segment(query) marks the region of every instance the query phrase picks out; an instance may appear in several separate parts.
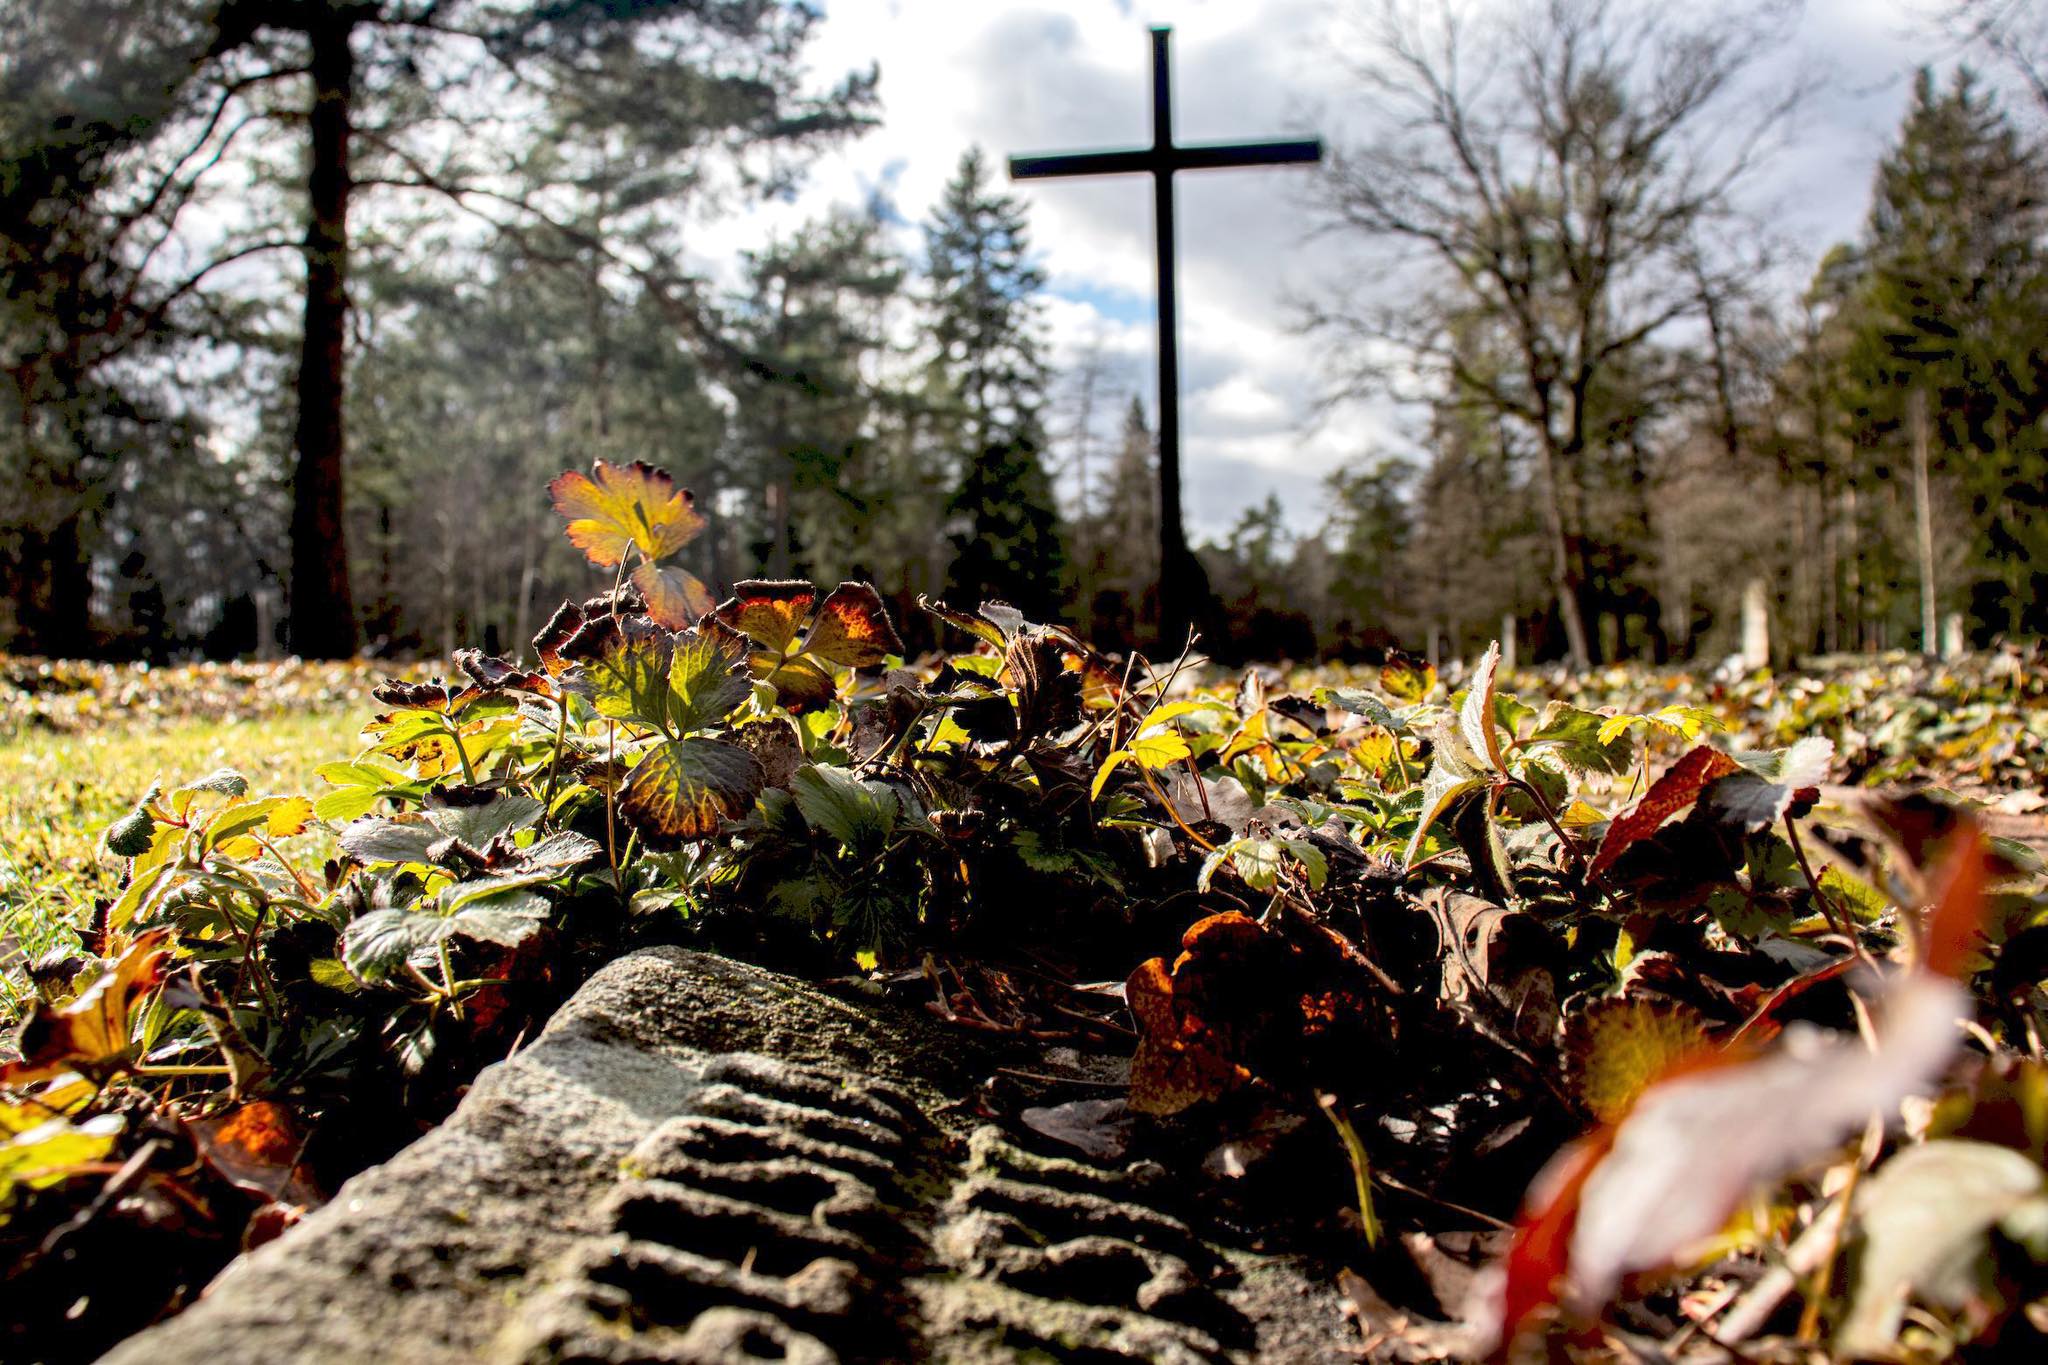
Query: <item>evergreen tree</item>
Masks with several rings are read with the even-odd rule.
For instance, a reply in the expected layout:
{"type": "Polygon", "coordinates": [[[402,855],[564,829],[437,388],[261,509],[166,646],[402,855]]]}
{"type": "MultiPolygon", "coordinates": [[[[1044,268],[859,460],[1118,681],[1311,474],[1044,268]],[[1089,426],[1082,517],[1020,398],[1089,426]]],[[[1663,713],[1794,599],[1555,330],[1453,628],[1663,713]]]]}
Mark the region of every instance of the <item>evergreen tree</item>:
{"type": "Polygon", "coordinates": [[[1022,205],[992,189],[984,153],[974,147],[964,154],[927,227],[925,272],[935,386],[949,409],[946,435],[960,468],[952,503],[954,560],[949,573],[950,591],[965,605],[997,597],[1043,619],[1057,614],[1063,601],[1065,559],[1051,484],[1042,460],[1046,442],[1042,420],[1047,378],[1039,331],[1039,294],[1045,277],[1030,255],[1022,205]]]}
{"type": "Polygon", "coordinates": [[[838,213],[758,252],[746,253],[747,293],[739,302],[740,340],[749,358],[736,420],[741,466],[756,470],[761,518],[760,565],[770,576],[837,576],[871,564],[865,522],[893,490],[914,497],[914,488],[884,489],[868,457],[876,442],[879,357],[887,349],[883,311],[901,286],[902,269],[884,248],[880,215],[873,208],[862,214],[838,213]]]}
{"type": "Polygon", "coordinates": [[[1106,648],[1120,648],[1151,636],[1156,626],[1160,507],[1157,470],[1157,445],[1141,400],[1134,394],[1125,415],[1120,440],[1107,474],[1088,539],[1094,548],[1083,577],[1083,596],[1093,637],[1106,648]]]}
{"type": "Polygon", "coordinates": [[[2048,298],[2048,266],[2040,247],[2048,224],[2048,188],[2042,170],[1988,90],[1965,68],[1943,89],[1923,68],[1897,142],[1878,167],[1856,291],[1849,304],[1849,401],[1858,437],[1875,452],[1873,473],[1881,477],[1903,469],[1913,440],[1911,406],[1922,402],[1929,419],[1931,477],[1954,487],[1968,503],[1987,571],[1971,603],[1983,629],[2048,628],[2048,432],[2048,350],[2039,323],[2048,298]]]}

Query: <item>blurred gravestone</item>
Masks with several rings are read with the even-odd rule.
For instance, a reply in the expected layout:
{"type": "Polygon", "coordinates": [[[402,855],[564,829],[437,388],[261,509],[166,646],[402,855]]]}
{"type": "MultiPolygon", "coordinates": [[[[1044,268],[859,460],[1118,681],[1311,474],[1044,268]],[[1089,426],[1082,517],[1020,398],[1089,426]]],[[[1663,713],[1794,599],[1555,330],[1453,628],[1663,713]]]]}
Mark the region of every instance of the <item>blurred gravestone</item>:
{"type": "Polygon", "coordinates": [[[1745,585],[1742,601],[1742,636],[1741,659],[1745,670],[1754,671],[1768,667],[1771,659],[1767,584],[1760,578],[1753,578],[1745,585]]]}

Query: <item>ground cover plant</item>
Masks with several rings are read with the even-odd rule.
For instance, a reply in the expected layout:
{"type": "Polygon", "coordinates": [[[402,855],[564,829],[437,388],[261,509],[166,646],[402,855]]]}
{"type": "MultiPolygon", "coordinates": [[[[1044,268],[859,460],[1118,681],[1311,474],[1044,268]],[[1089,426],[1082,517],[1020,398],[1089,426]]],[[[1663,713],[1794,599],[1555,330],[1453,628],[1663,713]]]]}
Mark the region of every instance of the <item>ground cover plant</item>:
{"type": "Polygon", "coordinates": [[[0,1230],[15,1354],[100,1343],[181,1302],[226,1256],[291,1224],[346,1176],[441,1118],[479,1067],[508,1053],[587,972],[636,942],[691,941],[916,1003],[964,1029],[1128,1059],[1126,1092],[1034,1090],[1019,1121],[1099,1159],[1157,1159],[1223,1212],[1337,1264],[1372,1359],[1544,1355],[1797,1359],[1821,1352],[1925,1358],[2028,1341],[2048,1322],[2048,1065],[2040,1042],[2048,925],[2029,807],[2041,788],[2044,701],[2039,660],[2012,655],[1956,668],[1883,661],[1825,680],[1501,676],[1497,651],[1454,678],[1400,657],[1371,672],[1215,676],[1192,661],[1115,660],[1002,604],[924,604],[952,646],[913,664],[871,586],[749,581],[719,604],[672,562],[702,524],[687,494],[650,467],[599,465],[553,484],[555,507],[609,589],[555,613],[524,664],[463,651],[457,677],[383,684],[358,742],[295,791],[226,766],[141,789],[100,835],[118,877],[76,932],[26,965],[35,998],[0,1074],[0,1230]]]}

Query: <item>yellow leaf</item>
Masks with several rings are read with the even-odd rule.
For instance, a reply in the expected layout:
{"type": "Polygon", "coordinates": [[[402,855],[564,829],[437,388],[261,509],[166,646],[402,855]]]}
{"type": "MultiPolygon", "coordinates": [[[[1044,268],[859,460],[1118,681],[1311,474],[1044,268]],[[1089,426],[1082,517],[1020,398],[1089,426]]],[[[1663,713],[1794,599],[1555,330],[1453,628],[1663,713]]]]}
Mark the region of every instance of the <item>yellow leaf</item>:
{"type": "Polygon", "coordinates": [[[1135,739],[1128,747],[1131,758],[1147,770],[1156,770],[1188,758],[1191,752],[1186,740],[1176,733],[1168,731],[1135,739]]]}
{"type": "Polygon", "coordinates": [[[1566,1020],[1564,1046],[1569,1085],[1574,1096],[1594,1119],[1607,1124],[1621,1120],[1644,1091],[1679,1063],[1710,1048],[1703,1018],[1688,1006],[1615,998],[1600,1001],[1566,1020]]]}
{"type": "Polygon", "coordinates": [[[695,511],[691,492],[677,488],[669,475],[640,461],[620,467],[598,459],[589,475],[574,471],[562,474],[549,485],[555,510],[568,520],[567,537],[597,567],[614,567],[621,563],[629,546],[638,550],[645,561],[659,560],[684,546],[702,530],[705,520],[695,511]]]}

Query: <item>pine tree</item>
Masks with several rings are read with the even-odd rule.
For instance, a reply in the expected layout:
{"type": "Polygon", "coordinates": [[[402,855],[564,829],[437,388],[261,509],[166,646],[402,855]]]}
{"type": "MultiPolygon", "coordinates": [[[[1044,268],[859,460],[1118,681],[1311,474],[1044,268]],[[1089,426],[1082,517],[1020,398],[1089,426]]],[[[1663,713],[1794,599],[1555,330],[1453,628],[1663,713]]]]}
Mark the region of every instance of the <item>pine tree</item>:
{"type": "Polygon", "coordinates": [[[1030,256],[1026,223],[1020,203],[991,189],[985,155],[976,147],[965,153],[926,229],[925,283],[931,316],[934,386],[949,410],[942,424],[960,471],[950,509],[955,525],[949,591],[965,605],[997,597],[1043,619],[1057,613],[1065,595],[1065,558],[1051,485],[1042,460],[1046,442],[1042,419],[1047,379],[1039,332],[1039,295],[1045,276],[1030,256]]]}
{"type": "Polygon", "coordinates": [[[1860,264],[1860,286],[1848,303],[1850,402],[1859,438],[1877,452],[1879,471],[1902,464],[1912,445],[1914,404],[1925,404],[1932,477],[1953,483],[1968,500],[1980,537],[1977,551],[1991,572],[1973,594],[1975,613],[1985,629],[2040,629],[2048,623],[2048,439],[2041,427],[2048,410],[2048,353],[2038,323],[2048,299],[2048,267],[2039,245],[2048,226],[2048,180],[1991,93],[1965,68],[1943,89],[1922,69],[1896,144],[1879,165],[1860,264]]]}

